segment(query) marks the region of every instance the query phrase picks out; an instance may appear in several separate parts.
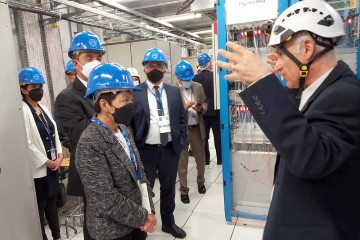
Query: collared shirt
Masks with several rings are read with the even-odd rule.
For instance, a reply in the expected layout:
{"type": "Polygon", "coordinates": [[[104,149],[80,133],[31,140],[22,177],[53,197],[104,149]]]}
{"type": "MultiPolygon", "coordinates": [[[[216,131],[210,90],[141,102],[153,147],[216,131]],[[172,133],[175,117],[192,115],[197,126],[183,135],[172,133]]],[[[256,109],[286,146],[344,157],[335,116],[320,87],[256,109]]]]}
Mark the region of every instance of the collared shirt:
{"type": "MultiPolygon", "coordinates": [[[[190,107],[187,112],[188,112],[188,126],[195,125],[196,125],[199,123],[198,119],[198,115],[196,111],[191,107],[190,107]]],[[[193,95],[192,92],[192,87],[186,89],[181,86],[180,87],[185,104],[186,103],[189,101],[194,101],[193,95]]]]}
{"type": "Polygon", "coordinates": [[[118,132],[114,134],[122,146],[129,158],[130,160],[130,152],[129,147],[126,142],[125,138],[121,131],[119,130],[118,132]]]}
{"type": "Polygon", "coordinates": [[[87,89],[87,81],[86,81],[82,79],[78,76],[77,76],[79,80],[83,83],[83,84],[87,89]]]}
{"type": "Polygon", "coordinates": [[[309,86],[305,89],[303,91],[301,97],[301,101],[299,106],[299,110],[302,110],[306,103],[317,89],[324,81],[328,76],[333,69],[332,67],[330,70],[325,73],[315,81],[309,86]]]}
{"type": "MultiPolygon", "coordinates": [[[[148,99],[150,114],[150,124],[148,134],[145,143],[148,144],[159,144],[161,143],[160,138],[160,131],[158,119],[158,115],[157,102],[156,103],[154,84],[147,80],[146,79],[147,87],[148,85],[147,92],[148,99]]],[[[161,94],[161,98],[164,114],[164,115],[168,115],[170,119],[167,97],[163,82],[162,81],[159,85],[159,90],[161,94]]],[[[171,135],[169,132],[168,136],[169,142],[172,140],[171,135]]]]}

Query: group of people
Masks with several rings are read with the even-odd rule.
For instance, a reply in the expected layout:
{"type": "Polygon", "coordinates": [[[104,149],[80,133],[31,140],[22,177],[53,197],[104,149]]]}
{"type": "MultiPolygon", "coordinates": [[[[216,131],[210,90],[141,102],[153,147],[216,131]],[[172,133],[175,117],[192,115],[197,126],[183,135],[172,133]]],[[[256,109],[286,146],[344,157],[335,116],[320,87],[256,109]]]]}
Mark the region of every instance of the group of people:
{"type": "MultiPolygon", "coordinates": [[[[191,144],[198,171],[197,180],[199,194],[206,193],[204,174],[205,165],[209,162],[209,153],[204,150],[208,137],[209,127],[213,128],[218,165],[222,163],[221,155],[219,114],[219,110],[213,109],[213,97],[208,92],[207,79],[212,79],[210,56],[203,54],[199,56],[200,73],[195,76],[191,65],[185,61],[179,61],[175,70],[177,85],[173,86],[163,82],[168,63],[163,52],[157,48],[150,49],[145,53],[142,63],[147,80],[141,83],[138,75],[132,77],[124,67],[116,63],[100,63],[105,52],[97,35],[87,31],[75,35],[68,52],[74,68],[67,72],[77,71],[72,83],[57,96],[55,104],[55,121],[46,107],[39,103],[43,95],[44,77],[35,67],[24,68],[19,74],[20,90],[24,101],[23,108],[29,146],[29,152],[44,240],[47,239],[43,228],[45,212],[54,239],[61,239],[54,198],[57,188],[57,171],[63,158],[56,122],[64,130],[68,138],[71,155],[68,188],[68,195],[83,196],[85,214],[84,229],[84,239],[146,239],[148,233],[155,231],[157,222],[152,197],[155,177],[158,172],[160,187],[160,213],[163,231],[177,238],[186,238],[185,230],[176,225],[174,217],[176,173],[179,177],[182,202],[189,203],[187,180],[188,145],[191,144]]],[[[276,51],[268,56],[271,68],[260,60],[258,56],[239,45],[230,42],[226,44],[230,51],[219,50],[219,54],[226,60],[215,62],[220,69],[231,71],[224,79],[240,81],[248,86],[241,94],[242,99],[278,152],[272,200],[263,236],[263,240],[284,239],[351,240],[360,239],[357,217],[360,213],[360,193],[356,190],[360,183],[360,126],[355,119],[360,119],[360,82],[345,63],[337,60],[333,48],[341,43],[345,34],[341,17],[328,3],[318,0],[305,0],[290,6],[274,23],[269,44],[276,51]],[[285,88],[281,85],[275,74],[281,74],[286,81],[285,88]]]]}
{"type": "MultiPolygon", "coordinates": [[[[127,69],[116,63],[101,63],[105,51],[97,35],[87,30],[78,34],[73,38],[68,53],[71,60],[66,64],[65,71],[69,84],[56,98],[54,109],[55,121],[46,107],[40,104],[43,92],[44,77],[36,67],[25,67],[19,74],[20,87],[24,102],[24,114],[31,123],[26,125],[29,133],[33,132],[37,139],[29,135],[29,148],[38,154],[33,156],[33,173],[37,195],[43,238],[47,239],[44,229],[44,211],[54,239],[61,239],[56,204],[56,194],[58,190],[58,169],[63,157],[60,140],[71,152],[67,195],[83,197],[84,213],[84,239],[146,239],[148,232],[153,232],[156,227],[155,209],[152,199],[156,174],[160,183],[160,214],[162,222],[162,231],[179,238],[186,238],[186,233],[182,228],[176,225],[174,217],[175,201],[175,186],[177,174],[180,180],[181,201],[186,204],[190,202],[187,182],[188,160],[188,145],[192,145],[197,166],[198,174],[197,178],[198,192],[203,195],[206,191],[204,174],[206,165],[205,138],[210,134],[205,131],[205,114],[209,108],[203,85],[192,80],[196,77],[191,64],[186,61],[179,61],[174,72],[178,80],[175,86],[163,82],[168,64],[165,54],[158,48],[149,49],[145,54],[142,63],[147,80],[141,83],[138,71],[132,67],[127,69]],[[34,174],[41,169],[46,171],[40,175],[34,174]]],[[[206,53],[207,59],[204,63],[204,74],[211,65],[211,58],[206,53]]],[[[210,81],[211,87],[213,83],[211,74],[210,81]]]]}

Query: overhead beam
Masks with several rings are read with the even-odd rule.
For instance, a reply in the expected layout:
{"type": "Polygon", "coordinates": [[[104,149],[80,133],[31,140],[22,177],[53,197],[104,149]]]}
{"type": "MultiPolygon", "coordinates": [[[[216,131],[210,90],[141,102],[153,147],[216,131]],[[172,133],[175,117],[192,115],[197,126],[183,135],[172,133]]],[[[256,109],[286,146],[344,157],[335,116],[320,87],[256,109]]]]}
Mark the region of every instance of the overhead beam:
{"type": "Polygon", "coordinates": [[[107,5],[112,7],[113,8],[118,9],[124,12],[135,16],[140,17],[149,21],[151,21],[167,27],[180,32],[184,33],[193,37],[197,39],[201,39],[200,38],[198,35],[177,27],[169,23],[162,20],[157,19],[152,17],[136,11],[125,6],[117,3],[112,0],[94,0],[104,5],[107,5]]]}
{"type": "Polygon", "coordinates": [[[76,8],[90,12],[106,17],[123,22],[142,28],[155,32],[163,34],[167,36],[171,36],[176,38],[182,40],[195,44],[202,44],[198,42],[181,36],[164,31],[148,25],[144,25],[140,23],[124,18],[118,16],[114,14],[108,13],[104,11],[100,10],[87,6],[86,5],[77,3],[73,1],[63,0],[52,0],[55,2],[70,6],[76,8]]]}

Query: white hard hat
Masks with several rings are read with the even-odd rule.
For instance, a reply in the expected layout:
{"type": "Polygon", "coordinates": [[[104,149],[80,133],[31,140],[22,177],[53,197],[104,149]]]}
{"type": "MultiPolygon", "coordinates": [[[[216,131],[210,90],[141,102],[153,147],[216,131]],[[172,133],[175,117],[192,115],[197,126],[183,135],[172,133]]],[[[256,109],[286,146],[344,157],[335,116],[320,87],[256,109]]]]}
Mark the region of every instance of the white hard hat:
{"type": "Polygon", "coordinates": [[[131,76],[134,77],[132,76],[139,77],[140,78],[139,74],[137,70],[138,69],[132,68],[128,68],[127,70],[129,71],[131,76]]]}
{"type": "Polygon", "coordinates": [[[290,40],[292,35],[297,32],[304,31],[309,31],[321,37],[326,38],[333,39],[333,43],[335,46],[340,44],[343,40],[345,35],[344,28],[344,23],[341,17],[337,11],[327,3],[325,1],[317,0],[303,0],[305,1],[298,2],[294,4],[287,9],[278,17],[273,26],[268,46],[279,45],[285,41],[290,40]]]}

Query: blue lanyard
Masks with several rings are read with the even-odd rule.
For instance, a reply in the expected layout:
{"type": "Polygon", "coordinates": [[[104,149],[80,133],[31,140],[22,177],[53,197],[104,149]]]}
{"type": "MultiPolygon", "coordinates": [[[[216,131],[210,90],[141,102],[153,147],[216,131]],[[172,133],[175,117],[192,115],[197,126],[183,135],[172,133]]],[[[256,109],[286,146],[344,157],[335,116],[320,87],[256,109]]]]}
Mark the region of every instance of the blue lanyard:
{"type": "MultiPolygon", "coordinates": [[[[131,145],[128,137],[125,130],[119,125],[120,130],[123,135],[127,145],[129,149],[130,155],[130,159],[135,171],[135,175],[136,181],[139,181],[141,179],[140,172],[136,163],[135,156],[131,145]]],[[[97,118],[95,117],[93,117],[90,121],[106,129],[112,134],[111,130],[102,122],[97,118]]],[[[114,135],[119,142],[121,141],[114,135]]]]}
{"type": "Polygon", "coordinates": [[[51,148],[54,148],[54,143],[53,145],[52,137],[50,133],[50,127],[46,119],[45,113],[42,111],[41,107],[40,107],[42,118],[40,115],[38,116],[40,120],[43,124],[48,134],[50,143],[51,144],[51,148]]]}
{"type": "Polygon", "coordinates": [[[166,115],[164,114],[164,110],[162,102],[162,98],[163,88],[160,88],[159,86],[160,92],[160,97],[157,97],[150,88],[148,84],[145,81],[145,83],[147,87],[155,98],[158,103],[159,103],[161,107],[161,111],[162,115],[166,115]]]}

